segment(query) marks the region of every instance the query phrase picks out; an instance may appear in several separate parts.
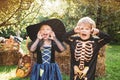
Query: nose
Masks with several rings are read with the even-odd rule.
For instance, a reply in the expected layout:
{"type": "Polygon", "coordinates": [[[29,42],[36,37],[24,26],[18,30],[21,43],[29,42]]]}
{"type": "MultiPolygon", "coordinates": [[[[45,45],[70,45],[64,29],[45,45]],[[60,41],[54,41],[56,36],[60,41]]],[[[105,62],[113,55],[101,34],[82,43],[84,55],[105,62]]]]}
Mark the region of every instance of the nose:
{"type": "Polygon", "coordinates": [[[46,28],[44,31],[45,32],[47,32],[46,28]]]}
{"type": "Polygon", "coordinates": [[[87,31],[84,29],[81,31],[85,33],[87,31]]]}

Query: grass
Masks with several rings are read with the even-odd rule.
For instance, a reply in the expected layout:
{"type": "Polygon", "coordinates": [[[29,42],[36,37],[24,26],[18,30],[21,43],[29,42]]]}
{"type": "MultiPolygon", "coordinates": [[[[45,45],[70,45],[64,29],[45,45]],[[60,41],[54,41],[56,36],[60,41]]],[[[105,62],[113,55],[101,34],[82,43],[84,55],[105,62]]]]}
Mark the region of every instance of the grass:
{"type": "MultiPolygon", "coordinates": [[[[20,78],[16,77],[15,71],[16,73],[16,67],[18,66],[0,66],[0,79],[5,80],[30,80],[30,78],[28,77],[24,78],[20,78]]],[[[63,80],[69,80],[69,77],[67,75],[63,74],[63,80]]]]}
{"type": "Polygon", "coordinates": [[[98,80],[120,80],[120,45],[111,45],[113,46],[108,46],[107,50],[106,51],[107,55],[106,56],[106,76],[95,79],[98,80]]]}
{"type": "MultiPolygon", "coordinates": [[[[120,80],[119,73],[120,75],[120,45],[110,45],[107,47],[106,54],[106,75],[103,77],[99,77],[95,79],[97,80],[120,80]]],[[[29,76],[28,78],[17,78],[15,74],[16,68],[16,66],[0,66],[0,79],[5,80],[29,80],[29,76]]],[[[63,75],[63,80],[69,80],[69,76],[68,76],[64,74],[63,75]]],[[[25,50],[25,46],[22,45],[22,46],[25,50]]]]}

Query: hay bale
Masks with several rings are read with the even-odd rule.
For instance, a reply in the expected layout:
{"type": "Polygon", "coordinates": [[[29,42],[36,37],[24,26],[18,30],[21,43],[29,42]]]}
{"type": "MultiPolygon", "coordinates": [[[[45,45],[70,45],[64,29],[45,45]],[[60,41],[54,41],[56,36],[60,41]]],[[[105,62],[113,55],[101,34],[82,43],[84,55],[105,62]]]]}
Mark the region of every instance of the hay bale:
{"type": "Polygon", "coordinates": [[[0,65],[16,65],[17,64],[20,57],[21,57],[20,53],[17,52],[19,51],[11,51],[7,52],[4,52],[0,53],[1,57],[0,56],[1,60],[0,65]]]}
{"type": "Polygon", "coordinates": [[[6,39],[5,42],[1,43],[0,44],[0,65],[12,65],[17,64],[19,59],[21,56],[21,54],[19,52],[20,46],[19,48],[20,44],[16,42],[15,42],[13,38],[9,38],[11,39],[6,39]]]}
{"type": "Polygon", "coordinates": [[[64,52],[60,53],[56,52],[55,58],[57,63],[58,63],[59,66],[62,73],[69,75],[70,73],[70,49],[68,45],[64,43],[65,44],[67,48],[64,52]]]}
{"type": "Polygon", "coordinates": [[[96,76],[99,77],[106,75],[105,74],[105,61],[106,57],[105,52],[106,46],[104,46],[100,49],[99,53],[96,66],[96,76]]]}

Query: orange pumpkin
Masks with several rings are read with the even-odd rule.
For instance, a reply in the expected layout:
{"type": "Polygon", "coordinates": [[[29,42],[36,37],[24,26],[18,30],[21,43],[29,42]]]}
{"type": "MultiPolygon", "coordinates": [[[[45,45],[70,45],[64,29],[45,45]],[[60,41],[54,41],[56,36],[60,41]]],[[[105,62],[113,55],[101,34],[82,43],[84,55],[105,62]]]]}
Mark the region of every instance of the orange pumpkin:
{"type": "Polygon", "coordinates": [[[24,70],[20,69],[19,68],[16,72],[16,76],[19,77],[24,77],[25,73],[24,70]]]}
{"type": "Polygon", "coordinates": [[[26,68],[30,67],[31,64],[30,63],[26,63],[25,66],[26,68]]]}

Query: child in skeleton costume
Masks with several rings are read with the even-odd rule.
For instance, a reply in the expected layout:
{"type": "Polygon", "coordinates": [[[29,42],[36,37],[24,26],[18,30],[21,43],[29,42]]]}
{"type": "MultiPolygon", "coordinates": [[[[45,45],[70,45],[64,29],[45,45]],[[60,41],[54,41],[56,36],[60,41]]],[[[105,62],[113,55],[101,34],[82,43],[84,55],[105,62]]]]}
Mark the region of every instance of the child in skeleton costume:
{"type": "Polygon", "coordinates": [[[65,51],[64,50],[65,48],[64,47],[62,43],[60,43],[64,40],[62,40],[62,36],[65,32],[65,28],[63,24],[60,20],[56,19],[49,19],[51,20],[44,21],[38,24],[32,25],[27,27],[27,31],[28,35],[33,42],[33,43],[30,48],[31,53],[32,52],[36,52],[37,54],[37,61],[33,66],[32,72],[31,75],[30,80],[62,80],[61,74],[58,66],[56,62],[55,64],[55,50],[59,52],[65,51]]]}
{"type": "Polygon", "coordinates": [[[69,44],[70,45],[71,55],[71,67],[70,76],[70,80],[95,80],[95,74],[97,58],[98,52],[102,46],[106,45],[105,44],[110,42],[110,36],[107,34],[101,31],[96,28],[95,29],[96,25],[95,23],[91,18],[87,17],[84,17],[78,21],[77,26],[77,27],[73,28],[75,29],[71,31],[66,33],[64,39],[65,37],[65,42],[69,44]],[[77,36],[73,35],[75,34],[79,34],[77,36]],[[97,38],[93,36],[94,35],[98,36],[97,37],[97,38]]]}

